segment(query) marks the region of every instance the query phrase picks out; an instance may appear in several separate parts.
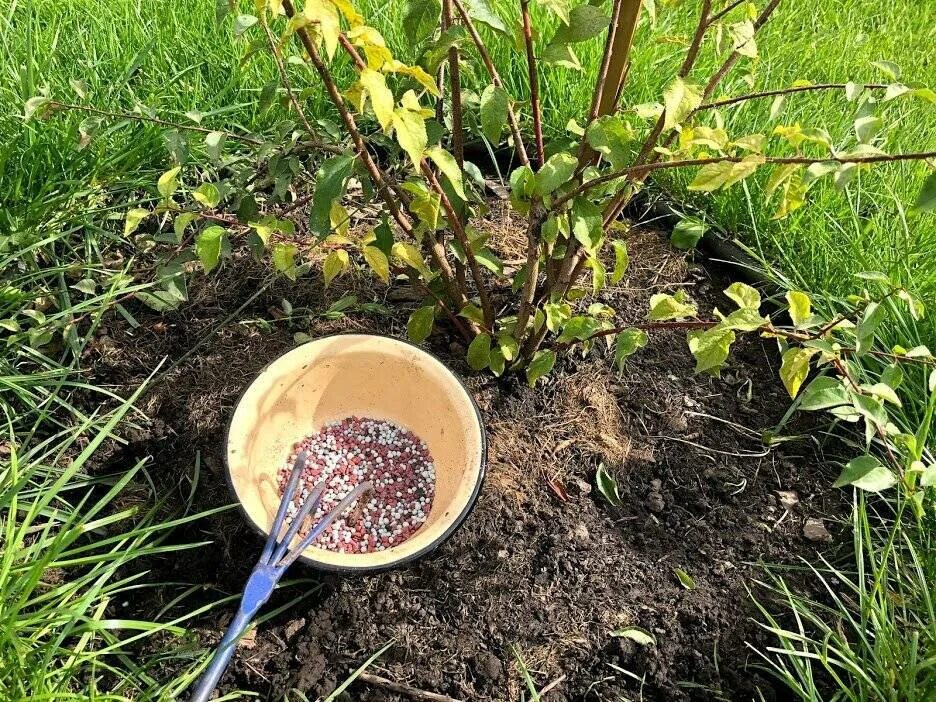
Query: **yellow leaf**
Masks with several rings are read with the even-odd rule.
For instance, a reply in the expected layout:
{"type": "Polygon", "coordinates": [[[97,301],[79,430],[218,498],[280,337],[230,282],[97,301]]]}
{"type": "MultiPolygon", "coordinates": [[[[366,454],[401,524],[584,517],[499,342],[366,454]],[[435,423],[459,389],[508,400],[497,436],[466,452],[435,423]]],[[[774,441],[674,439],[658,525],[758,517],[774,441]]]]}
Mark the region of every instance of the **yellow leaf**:
{"type": "Polygon", "coordinates": [[[786,349],[783,355],[779,374],[784,385],[791,397],[795,398],[799,390],[809,373],[809,363],[811,358],[817,351],[816,349],[797,347],[786,349]]]}
{"type": "Polygon", "coordinates": [[[361,71],[360,78],[360,83],[370,97],[371,105],[382,129],[387,132],[393,124],[394,100],[392,91],[387,87],[384,75],[370,68],[366,68],[361,71]]]}
{"type": "Polygon", "coordinates": [[[348,233],[350,217],[345,207],[335,200],[330,207],[330,224],[333,230],[339,237],[346,238],[348,233]]]}
{"type": "Polygon", "coordinates": [[[389,261],[386,255],[377,247],[368,245],[364,247],[362,252],[365,260],[380,280],[385,283],[389,282],[389,261]]]}
{"type": "MultiPolygon", "coordinates": [[[[349,0],[331,0],[345,18],[351,28],[355,28],[363,24],[364,20],[361,14],[357,11],[349,0]]],[[[281,0],[275,0],[277,2],[281,2],[281,0]]],[[[273,2],[274,0],[269,0],[273,2]]]]}
{"type": "Polygon", "coordinates": [[[337,249],[330,252],[323,263],[323,271],[326,288],[338,275],[343,273],[349,266],[350,262],[348,253],[342,249],[337,249]]]}
{"type": "Polygon", "coordinates": [[[392,255],[401,260],[406,264],[415,269],[426,277],[430,277],[430,272],[420,252],[414,245],[403,242],[395,242],[392,247],[392,255]]]}
{"type": "Polygon", "coordinates": [[[423,69],[419,66],[411,66],[397,60],[390,58],[383,66],[382,70],[386,72],[400,73],[412,77],[424,87],[428,92],[437,97],[440,95],[435,80],[423,69]]]}
{"type": "Polygon", "coordinates": [[[684,120],[702,101],[702,93],[698,86],[686,83],[677,75],[664,92],[664,104],[665,108],[664,131],[667,131],[684,120]]]}
{"type": "Polygon", "coordinates": [[[789,313],[794,325],[798,327],[809,318],[811,311],[811,301],[808,295],[799,291],[791,291],[786,293],[786,297],[789,307],[789,313]]]}
{"type": "Polygon", "coordinates": [[[412,90],[408,90],[404,94],[401,100],[402,107],[418,113],[422,117],[425,119],[430,118],[434,116],[434,111],[427,108],[423,108],[420,104],[416,93],[412,90]]]}
{"type": "Polygon", "coordinates": [[[401,147],[409,156],[415,168],[419,172],[422,157],[428,143],[428,139],[423,118],[418,112],[404,108],[395,109],[393,113],[393,126],[396,134],[396,138],[401,147]]]}
{"type": "Polygon", "coordinates": [[[338,10],[331,0],[306,0],[303,10],[303,14],[311,23],[315,23],[324,43],[326,54],[329,59],[333,58],[337,50],[340,32],[340,20],[338,10]]]}

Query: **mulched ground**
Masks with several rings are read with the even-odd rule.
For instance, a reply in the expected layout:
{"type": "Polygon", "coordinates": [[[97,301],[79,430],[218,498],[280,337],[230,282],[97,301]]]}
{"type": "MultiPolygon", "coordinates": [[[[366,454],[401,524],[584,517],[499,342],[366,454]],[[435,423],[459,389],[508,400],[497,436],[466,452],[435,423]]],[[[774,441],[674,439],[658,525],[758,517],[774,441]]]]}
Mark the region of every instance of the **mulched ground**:
{"type": "MultiPolygon", "coordinates": [[[[433,555],[402,570],[364,577],[321,576],[298,565],[291,573],[320,583],[308,598],[263,624],[238,652],[221,688],[254,690],[261,699],[278,699],[295,687],[311,699],[326,694],[368,656],[389,641],[395,642],[369,672],[458,700],[519,700],[526,691],[516,663],[519,653],[540,688],[560,678],[544,700],[618,700],[752,699],[758,687],[766,699],[787,697],[751,667],[758,660],[745,643],[770,644],[755,624],[746,586],[758,572],[756,561],[787,562],[816,552],[802,534],[805,518],[833,518],[847,509],[813,443],[796,441],[768,451],[759,434],[779,421],[789,402],[775,375],[780,361],[770,343],[745,340],[721,379],[694,376],[684,337],[679,332],[658,333],[621,376],[612,370],[608,350],[563,358],[548,382],[530,390],[520,377],[499,379],[469,372],[461,344],[451,341],[443,325],[426,345],[464,378],[482,410],[490,442],[489,474],[476,510],[456,535],[433,555]],[[595,471],[601,462],[615,478],[624,501],[612,507],[594,487],[595,471]],[[657,645],[643,646],[608,634],[624,626],[639,626],[655,635],[657,645]],[[777,491],[796,491],[801,503],[789,514],[779,505],[777,491]],[[687,590],[676,575],[677,567],[690,575],[696,586],[687,590]]],[[[125,434],[129,444],[108,456],[105,467],[125,467],[138,457],[153,456],[151,475],[168,495],[188,496],[199,457],[197,508],[231,501],[221,472],[223,431],[239,394],[265,364],[292,347],[295,331],[318,335],[351,330],[405,335],[406,317],[417,303],[405,287],[376,286],[365,276],[342,278],[327,291],[312,277],[293,284],[281,279],[255,297],[270,274],[267,266],[239,254],[216,276],[195,278],[189,306],[164,317],[135,308],[140,329],[112,319],[87,353],[92,379],[124,392],[138,384],[165,358],[167,365],[139,405],[149,418],[125,434]],[[346,293],[388,303],[390,316],[354,314],[342,319],[278,320],[283,297],[298,309],[320,310],[346,293]]],[[[658,233],[633,229],[630,235],[631,269],[624,282],[601,297],[629,320],[642,317],[651,293],[683,285],[704,309],[729,304],[719,293],[728,283],[669,249],[658,233]]],[[[239,591],[260,550],[260,541],[232,511],[198,524],[186,537],[214,540],[211,546],[151,563],[152,579],[204,583],[210,594],[239,591]]],[[[234,605],[194,623],[204,642],[216,641],[234,605]]],[[[405,700],[380,685],[357,682],[347,700],[405,700]]],[[[177,593],[171,589],[130,605],[138,614],[153,613],[177,593]]],[[[493,218],[490,224],[509,259],[512,239],[510,218],[493,218]]],[[[298,594],[294,588],[275,599],[274,605],[298,594]]]]}

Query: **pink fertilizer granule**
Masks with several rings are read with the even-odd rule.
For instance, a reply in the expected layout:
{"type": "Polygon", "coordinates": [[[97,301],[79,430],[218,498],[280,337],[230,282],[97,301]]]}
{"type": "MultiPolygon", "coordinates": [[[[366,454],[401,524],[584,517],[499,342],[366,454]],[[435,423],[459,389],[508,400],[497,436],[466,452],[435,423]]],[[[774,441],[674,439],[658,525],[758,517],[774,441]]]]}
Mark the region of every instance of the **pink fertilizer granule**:
{"type": "Polygon", "coordinates": [[[317,484],[324,482],[325,487],[320,504],[299,531],[303,535],[359,483],[370,481],[374,488],[365,493],[313,543],[320,548],[343,553],[366,553],[383,550],[403,543],[424,524],[431,509],[435,488],[435,468],[426,444],[411,432],[388,421],[353,416],[329,424],[296,444],[287,463],[278,471],[279,490],[282,495],[296,459],[301,451],[307,451],[307,461],[294,499],[287,508],[287,525],[317,484]]]}

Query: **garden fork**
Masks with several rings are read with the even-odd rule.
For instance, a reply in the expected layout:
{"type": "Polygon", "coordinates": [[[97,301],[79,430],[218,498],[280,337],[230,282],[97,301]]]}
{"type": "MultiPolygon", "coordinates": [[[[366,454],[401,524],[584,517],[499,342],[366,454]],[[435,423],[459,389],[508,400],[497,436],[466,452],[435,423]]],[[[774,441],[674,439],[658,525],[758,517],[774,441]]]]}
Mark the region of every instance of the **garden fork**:
{"type": "Polygon", "coordinates": [[[315,486],[292,521],[288,530],[282,539],[278,541],[278,535],[284,523],[288,507],[294,498],[308,455],[303,451],[297,457],[260,559],[246,582],[238,611],[220,642],[208,666],[199,681],[190,702],[206,702],[226,669],[238,642],[261,607],[270,597],[276,585],[290,565],[295,562],[304,550],[331,525],[334,520],[339,516],[365,492],[373,487],[369,482],[361,483],[350,492],[305,535],[295,548],[290,549],[289,545],[297,535],[302,524],[318,505],[325,488],[324,482],[315,486]]]}

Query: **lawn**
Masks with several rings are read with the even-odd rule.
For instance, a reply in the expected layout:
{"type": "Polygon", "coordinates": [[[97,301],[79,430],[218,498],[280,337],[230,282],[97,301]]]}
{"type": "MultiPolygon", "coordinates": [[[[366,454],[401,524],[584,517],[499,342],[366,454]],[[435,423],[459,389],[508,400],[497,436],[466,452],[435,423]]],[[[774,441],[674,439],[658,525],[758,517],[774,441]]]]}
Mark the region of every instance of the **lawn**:
{"type": "MultiPolygon", "coordinates": [[[[127,474],[98,474],[94,449],[114,456],[113,427],[146,427],[149,404],[119,401],[155,370],[114,366],[117,379],[89,378],[88,356],[109,333],[103,312],[122,302],[106,290],[79,297],[74,283],[91,272],[101,276],[117,262],[133,274],[137,260],[121,258],[128,242],[119,234],[125,212],[172,162],[164,128],[106,119],[88,147],[78,148],[79,113],[24,123],[23,103],[47,88],[56,99],[121,112],[143,105],[164,120],[238,132],[264,132],[284,116],[282,107],[257,108],[257,97],[276,77],[275,67],[263,52],[245,59],[246,41],[232,37],[231,18],[216,22],[216,0],[11,0],[0,12],[0,244],[0,322],[52,295],[49,318],[73,315],[92,323],[63,346],[8,345],[0,357],[0,402],[5,428],[0,440],[0,511],[23,516],[1,522],[4,542],[21,544],[0,557],[0,596],[18,605],[3,610],[0,660],[17,684],[11,699],[56,695],[82,681],[117,680],[112,691],[127,698],[175,693],[190,681],[205,649],[184,627],[227,601],[220,594],[178,582],[152,583],[145,572],[150,558],[198,547],[202,540],[166,536],[218,504],[193,503],[202,467],[200,456],[169,501],[143,458],[127,474]],[[114,620],[112,606],[138,590],[159,588],[162,609],[114,620]],[[127,639],[147,652],[138,660],[122,652],[127,639]],[[179,647],[159,653],[166,633],[179,638],[179,647]],[[94,545],[80,539],[85,530],[107,536],[94,545]],[[168,692],[161,685],[168,669],[177,677],[168,692]],[[22,641],[30,641],[29,655],[19,655],[22,641]]],[[[922,298],[932,312],[919,323],[900,313],[886,327],[885,343],[936,347],[936,214],[909,210],[929,169],[918,162],[900,162],[863,173],[844,193],[822,183],[809,192],[810,205],[777,222],[763,203],[764,178],[710,196],[687,192],[689,174],[659,176],[652,185],[672,202],[750,248],[780,287],[810,291],[823,313],[831,314],[862,285],[855,272],[881,270],[922,298]]],[[[811,82],[891,82],[873,62],[893,61],[907,85],[936,87],[936,23],[927,3],[901,1],[885,6],[870,0],[819,0],[807,5],[786,1],[757,38],[760,60],[742,62],[720,86],[724,96],[811,82]]],[[[905,657],[933,658],[902,630],[936,632],[931,590],[936,554],[926,530],[895,528],[892,512],[861,499],[854,504],[854,551],[865,556],[856,577],[853,562],[826,564],[813,574],[822,582],[856,584],[840,610],[860,613],[845,627],[822,630],[826,601],[790,593],[774,573],[764,580],[808,624],[801,636],[826,636],[839,658],[851,658],[875,680],[893,677],[905,657]],[[857,636],[866,646],[848,647],[857,636]]],[[[630,105],[659,101],[694,29],[698,2],[658,2],[656,24],[641,23],[622,103],[630,105]]],[[[788,96],[782,114],[770,121],[770,100],[751,101],[724,111],[726,129],[734,136],[765,130],[777,123],[823,127],[842,145],[853,135],[854,107],[837,91],[788,96]]],[[[583,120],[601,50],[597,40],[576,49],[586,71],[543,67],[541,82],[547,136],[562,137],[571,119],[583,120]]],[[[889,152],[936,150],[936,106],[921,99],[897,99],[882,108],[889,152]]],[[[246,329],[267,328],[270,323],[240,314],[274,283],[270,276],[241,307],[228,299],[217,306],[227,316],[182,336],[188,350],[178,363],[196,375],[199,364],[183,365],[226,320],[246,329]]],[[[402,0],[364,0],[359,6],[406,60],[402,0]]],[[[490,36],[495,63],[502,67],[507,91],[521,100],[528,93],[524,57],[510,41],[490,36]]],[[[336,117],[317,81],[295,69],[290,72],[310,114],[326,124],[336,117]]],[[[898,425],[913,433],[929,402],[923,375],[912,374],[898,425]]],[[[800,640],[775,632],[793,652],[779,675],[811,695],[812,670],[796,663],[800,640]]],[[[692,76],[704,81],[717,59],[705,49],[692,76]]],[[[505,20],[517,21],[515,3],[499,0],[494,5],[505,20]]],[[[486,77],[465,66],[467,88],[483,89],[486,77]]],[[[275,336],[260,352],[280,352],[292,334],[275,336]]],[[[227,406],[235,400],[229,387],[217,396],[207,395],[227,406]]],[[[350,83],[350,65],[336,70],[340,84],[350,83]]],[[[138,323],[122,306],[122,325],[138,323]]],[[[763,612],[766,622],[778,613],[769,605],[763,612]]],[[[600,514],[588,528],[601,529],[600,514]]],[[[153,349],[146,362],[160,363],[153,349]]]]}

